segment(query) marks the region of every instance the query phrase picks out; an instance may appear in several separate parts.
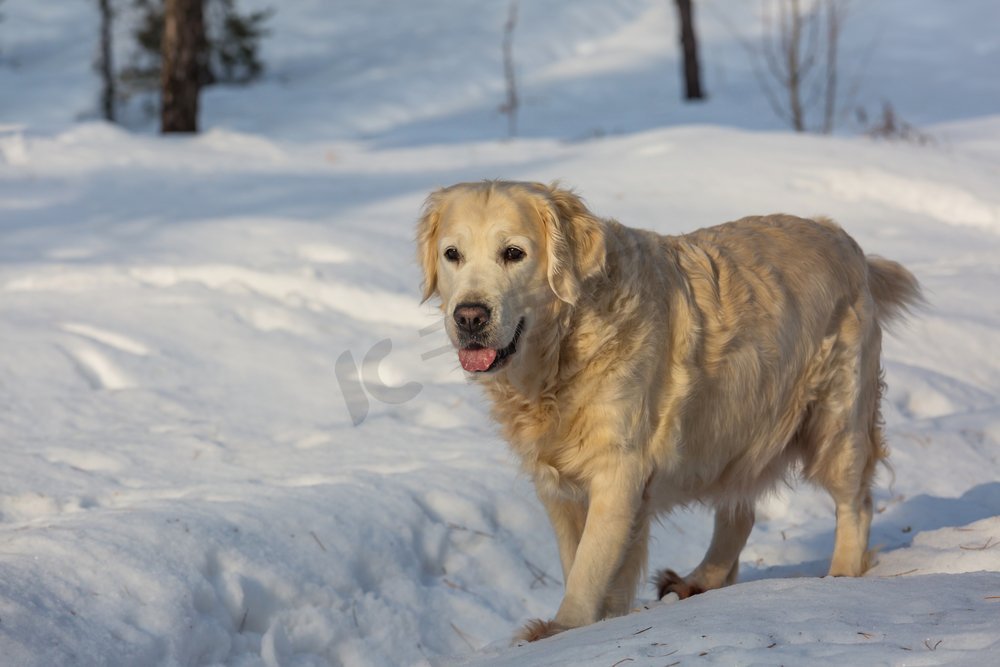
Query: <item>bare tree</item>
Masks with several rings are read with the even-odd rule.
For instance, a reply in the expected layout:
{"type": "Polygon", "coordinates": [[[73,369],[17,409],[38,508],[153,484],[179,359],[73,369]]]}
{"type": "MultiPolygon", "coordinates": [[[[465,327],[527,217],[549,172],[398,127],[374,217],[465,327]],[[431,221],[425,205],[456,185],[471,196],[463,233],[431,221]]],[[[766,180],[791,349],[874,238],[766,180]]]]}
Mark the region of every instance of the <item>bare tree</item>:
{"type": "Polygon", "coordinates": [[[762,36],[759,48],[749,47],[755,64],[754,72],[769,103],[777,115],[787,121],[797,131],[803,132],[808,129],[807,115],[810,109],[821,106],[822,121],[818,126],[819,132],[828,133],[833,132],[837,113],[839,43],[847,13],[847,0],[813,0],[804,7],[800,0],[768,0],[764,3],[762,36]]]}
{"type": "Polygon", "coordinates": [[[826,42],[827,51],[826,56],[824,106],[824,110],[822,132],[828,134],[833,132],[837,107],[838,71],[837,65],[839,56],[838,52],[841,29],[847,15],[847,8],[846,1],[827,0],[825,4],[827,37],[826,42]]]}
{"type": "Polygon", "coordinates": [[[161,129],[162,133],[179,132],[197,132],[199,97],[204,72],[207,49],[203,16],[203,0],[166,0],[165,7],[162,46],[161,95],[161,129]]]}
{"type": "Polygon", "coordinates": [[[113,57],[113,31],[114,11],[111,5],[111,0],[97,0],[100,14],[100,40],[98,57],[95,65],[102,82],[100,105],[103,118],[111,122],[115,122],[116,80],[113,57]]]}
{"type": "Polygon", "coordinates": [[[683,70],[685,85],[685,100],[699,100],[705,97],[701,84],[700,69],[696,33],[694,28],[693,9],[693,0],[675,0],[680,26],[680,39],[683,56],[683,70]]]}
{"type": "Polygon", "coordinates": [[[519,104],[513,57],[513,35],[517,24],[518,12],[518,0],[511,0],[509,7],[508,16],[504,26],[504,34],[502,44],[503,63],[506,86],[506,99],[499,109],[501,113],[507,115],[508,123],[508,136],[511,138],[517,135],[517,115],[519,104]]]}

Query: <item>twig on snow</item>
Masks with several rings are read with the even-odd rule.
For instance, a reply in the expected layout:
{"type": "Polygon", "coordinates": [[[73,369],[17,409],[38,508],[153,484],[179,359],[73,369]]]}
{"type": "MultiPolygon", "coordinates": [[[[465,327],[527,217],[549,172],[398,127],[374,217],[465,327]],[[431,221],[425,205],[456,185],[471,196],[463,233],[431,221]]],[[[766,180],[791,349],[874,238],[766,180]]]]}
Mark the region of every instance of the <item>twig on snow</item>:
{"type": "Polygon", "coordinates": [[[475,651],[477,649],[470,640],[468,636],[455,625],[454,622],[449,622],[452,628],[465,643],[469,646],[471,650],[475,651]]]}
{"type": "Polygon", "coordinates": [[[919,571],[918,567],[910,570],[890,575],[885,575],[888,577],[896,577],[903,576],[914,573],[919,571]]]}
{"type": "Polygon", "coordinates": [[[495,536],[489,533],[488,533],[451,522],[445,524],[449,529],[456,530],[473,533],[473,534],[485,537],[492,538],[495,536]]]}
{"type": "Polygon", "coordinates": [[[441,580],[445,585],[454,590],[460,590],[466,592],[469,590],[464,586],[445,577],[441,580]]]}
{"type": "Polygon", "coordinates": [[[543,570],[526,559],[523,559],[525,564],[534,578],[529,587],[534,589],[540,586],[548,586],[547,581],[558,583],[543,570]]]}
{"type": "Polygon", "coordinates": [[[1000,544],[1000,542],[996,542],[993,537],[990,537],[984,544],[979,546],[965,545],[960,545],[960,548],[964,550],[975,551],[981,551],[985,550],[990,549],[1000,544]]]}
{"type": "Polygon", "coordinates": [[[323,552],[327,552],[327,548],[325,546],[318,537],[314,531],[309,531],[310,534],[315,541],[322,550],[323,552]]]}

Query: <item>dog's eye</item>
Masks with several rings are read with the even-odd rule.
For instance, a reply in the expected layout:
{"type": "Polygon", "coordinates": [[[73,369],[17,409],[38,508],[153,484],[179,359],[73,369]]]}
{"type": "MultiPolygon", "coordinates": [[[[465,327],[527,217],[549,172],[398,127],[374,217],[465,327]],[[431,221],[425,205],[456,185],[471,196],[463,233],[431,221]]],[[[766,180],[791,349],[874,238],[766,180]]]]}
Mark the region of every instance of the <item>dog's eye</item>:
{"type": "Polygon", "coordinates": [[[457,262],[461,259],[460,254],[457,249],[453,247],[450,247],[445,250],[444,255],[445,259],[450,262],[457,262]]]}
{"type": "Polygon", "coordinates": [[[521,261],[525,256],[525,252],[521,249],[515,246],[509,246],[504,250],[503,257],[504,261],[512,263],[521,261]]]}

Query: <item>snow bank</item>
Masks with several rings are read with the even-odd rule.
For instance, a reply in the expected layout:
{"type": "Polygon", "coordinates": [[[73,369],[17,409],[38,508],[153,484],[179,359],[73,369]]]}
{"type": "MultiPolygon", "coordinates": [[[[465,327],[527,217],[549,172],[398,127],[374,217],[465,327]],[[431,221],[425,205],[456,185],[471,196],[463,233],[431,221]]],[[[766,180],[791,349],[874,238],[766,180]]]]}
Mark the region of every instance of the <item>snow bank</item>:
{"type": "MultiPolygon", "coordinates": [[[[158,163],[155,141],[89,125],[50,138],[15,132],[0,139],[2,150],[20,146],[20,161],[2,167],[3,197],[21,204],[8,207],[0,269],[0,431],[6,465],[0,470],[0,627],[5,654],[16,664],[408,664],[504,643],[528,616],[550,616],[561,595],[557,554],[542,510],[486,417],[476,388],[467,387],[431,308],[419,306],[410,229],[424,193],[441,179],[450,180],[467,147],[433,148],[443,170],[429,172],[419,164],[425,148],[357,152],[348,164],[329,163],[307,147],[268,142],[266,152],[285,157],[239,166],[249,144],[237,135],[166,143],[201,170],[178,170],[169,159],[158,163]],[[383,339],[392,344],[375,373],[385,388],[415,383],[417,394],[401,404],[384,403],[364,384],[364,358],[383,339]]],[[[804,489],[780,494],[761,505],[761,519],[744,554],[743,579],[751,583],[606,625],[703,629],[682,647],[673,632],[664,640],[682,653],[705,648],[704,634],[747,654],[719,652],[719,660],[773,654],[759,639],[786,625],[783,614],[818,617],[836,611],[860,626],[852,637],[868,651],[924,649],[897,621],[918,607],[908,606],[929,585],[947,610],[993,581],[985,576],[919,579],[929,573],[995,569],[999,360],[996,314],[978,308],[990,299],[997,231],[979,226],[942,224],[938,210],[853,196],[842,188],[821,186],[823,174],[874,164],[899,180],[947,173],[948,186],[996,204],[979,186],[977,159],[928,148],[914,167],[910,147],[693,128],[668,130],[553,149],[531,142],[489,147],[472,171],[494,169],[518,178],[544,178],[552,172],[579,186],[596,211],[671,233],[786,201],[788,210],[825,210],[842,220],[866,247],[912,265],[933,296],[930,310],[887,341],[888,417],[896,478],[883,477],[872,540],[883,547],[873,576],[857,583],[793,578],[823,574],[832,541],[832,507],[821,493],[804,489]],[[856,632],[882,632],[877,643],[856,632]],[[953,542],[934,541],[942,529],[953,542]]],[[[702,512],[678,513],[657,532],[651,565],[686,568],[698,561],[711,525],[702,512]]],[[[786,632],[784,646],[804,660],[822,661],[839,628],[817,623],[800,641],[786,632]]],[[[979,624],[943,635],[952,650],[992,645],[979,624]]],[[[640,657],[661,650],[642,634],[622,647],[640,657]]],[[[517,662],[536,653],[490,654],[517,662]]]]}
{"type": "Polygon", "coordinates": [[[932,665],[978,664],[1000,648],[996,622],[1000,600],[1000,574],[992,572],[961,575],[924,575],[904,580],[887,578],[852,580],[824,579],[758,581],[708,593],[674,604],[659,605],[651,610],[565,633],[548,640],[487,656],[461,664],[501,666],[540,665],[620,665],[657,667],[695,663],[701,665],[765,664],[825,665],[838,664],[909,664],[932,665]]]}

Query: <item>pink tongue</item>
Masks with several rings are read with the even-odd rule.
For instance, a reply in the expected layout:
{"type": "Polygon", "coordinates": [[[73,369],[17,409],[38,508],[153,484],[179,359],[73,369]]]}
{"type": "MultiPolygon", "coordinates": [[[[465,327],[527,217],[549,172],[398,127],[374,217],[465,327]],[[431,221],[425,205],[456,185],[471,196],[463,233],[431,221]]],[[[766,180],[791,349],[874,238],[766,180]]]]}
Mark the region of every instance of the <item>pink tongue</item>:
{"type": "Polygon", "coordinates": [[[484,348],[480,349],[462,349],[458,350],[458,354],[461,365],[467,371],[484,371],[488,369],[494,361],[497,355],[497,350],[489,348],[484,348]]]}

